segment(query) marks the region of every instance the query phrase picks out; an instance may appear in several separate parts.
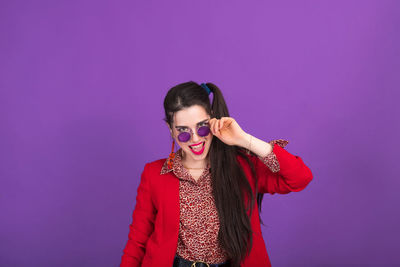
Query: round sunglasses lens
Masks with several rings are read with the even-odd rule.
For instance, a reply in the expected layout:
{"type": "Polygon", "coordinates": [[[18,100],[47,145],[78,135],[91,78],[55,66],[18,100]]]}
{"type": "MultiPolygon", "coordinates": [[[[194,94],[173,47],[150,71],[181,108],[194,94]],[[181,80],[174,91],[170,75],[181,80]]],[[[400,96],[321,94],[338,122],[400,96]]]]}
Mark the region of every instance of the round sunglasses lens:
{"type": "Polygon", "coordinates": [[[179,134],[178,137],[179,141],[183,142],[187,142],[190,138],[191,137],[190,133],[186,132],[183,132],[179,134]]]}
{"type": "Polygon", "coordinates": [[[198,131],[198,135],[202,137],[207,136],[210,132],[210,128],[207,126],[203,126],[199,128],[198,131]]]}

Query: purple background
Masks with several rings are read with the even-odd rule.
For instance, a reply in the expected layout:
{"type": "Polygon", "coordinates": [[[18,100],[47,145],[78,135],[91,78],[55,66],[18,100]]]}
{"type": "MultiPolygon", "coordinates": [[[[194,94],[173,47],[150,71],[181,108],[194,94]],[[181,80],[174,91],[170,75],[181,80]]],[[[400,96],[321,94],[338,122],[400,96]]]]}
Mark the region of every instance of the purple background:
{"type": "Polygon", "coordinates": [[[0,227],[0,266],[118,266],[126,242],[140,176],[145,163],[168,156],[171,146],[168,129],[163,121],[163,98],[170,87],[185,81],[213,82],[224,92],[231,114],[246,132],[266,141],[281,138],[289,140],[287,151],[302,158],[312,171],[315,178],[304,191],[282,195],[265,195],[263,204],[264,236],[272,266],[349,266],[353,264],[384,266],[400,264],[399,241],[399,123],[395,116],[399,114],[400,58],[400,1],[278,1],[108,1],[0,1],[0,7],[0,227]]]}

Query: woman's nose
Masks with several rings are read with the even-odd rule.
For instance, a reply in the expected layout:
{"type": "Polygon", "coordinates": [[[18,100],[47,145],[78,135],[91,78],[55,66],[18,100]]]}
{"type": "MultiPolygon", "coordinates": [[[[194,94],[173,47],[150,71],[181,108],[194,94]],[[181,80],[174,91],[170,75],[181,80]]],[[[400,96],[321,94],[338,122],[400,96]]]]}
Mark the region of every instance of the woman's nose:
{"type": "Polygon", "coordinates": [[[198,134],[197,131],[194,131],[192,135],[192,141],[195,142],[199,141],[201,138],[198,134]]]}

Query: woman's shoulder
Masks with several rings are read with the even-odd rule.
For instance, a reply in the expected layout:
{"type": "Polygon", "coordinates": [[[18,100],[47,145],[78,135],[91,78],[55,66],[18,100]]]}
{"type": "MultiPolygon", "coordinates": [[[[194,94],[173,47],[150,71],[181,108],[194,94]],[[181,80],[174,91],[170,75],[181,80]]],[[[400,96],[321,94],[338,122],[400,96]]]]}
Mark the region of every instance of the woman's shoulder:
{"type": "Polygon", "coordinates": [[[160,174],[161,171],[166,164],[167,158],[162,158],[160,159],[154,160],[146,163],[144,167],[144,171],[148,172],[150,174],[160,174]]]}

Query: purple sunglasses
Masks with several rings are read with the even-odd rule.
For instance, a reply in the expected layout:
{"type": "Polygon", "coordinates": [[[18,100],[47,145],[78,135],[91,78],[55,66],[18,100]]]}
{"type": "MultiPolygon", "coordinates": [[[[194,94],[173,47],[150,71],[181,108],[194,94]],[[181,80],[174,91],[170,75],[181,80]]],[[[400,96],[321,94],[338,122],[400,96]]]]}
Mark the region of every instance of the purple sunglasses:
{"type": "MultiPolygon", "coordinates": [[[[183,129],[183,131],[179,133],[178,138],[180,142],[188,142],[191,138],[193,134],[193,133],[192,129],[188,128],[190,129],[183,129]]],[[[206,125],[200,126],[197,127],[197,133],[200,137],[204,137],[208,135],[210,132],[210,130],[209,123],[206,123],[206,125]]]]}

